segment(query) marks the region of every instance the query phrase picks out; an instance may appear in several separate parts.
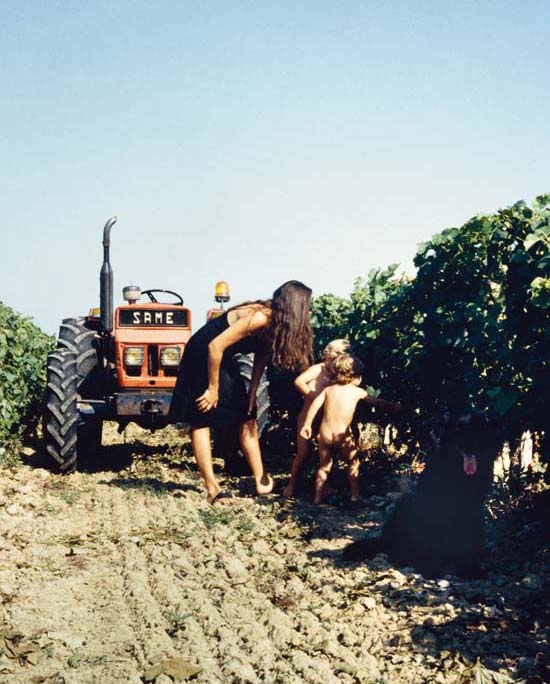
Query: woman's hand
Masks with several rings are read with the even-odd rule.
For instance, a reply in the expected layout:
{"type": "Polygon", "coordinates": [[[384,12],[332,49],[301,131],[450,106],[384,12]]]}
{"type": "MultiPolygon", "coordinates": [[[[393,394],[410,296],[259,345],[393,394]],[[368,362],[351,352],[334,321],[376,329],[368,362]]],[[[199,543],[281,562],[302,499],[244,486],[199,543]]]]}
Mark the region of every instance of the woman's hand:
{"type": "Polygon", "coordinates": [[[217,407],[218,403],[218,390],[209,386],[206,391],[200,396],[195,400],[197,407],[200,411],[204,413],[209,411],[212,409],[217,407]]]}

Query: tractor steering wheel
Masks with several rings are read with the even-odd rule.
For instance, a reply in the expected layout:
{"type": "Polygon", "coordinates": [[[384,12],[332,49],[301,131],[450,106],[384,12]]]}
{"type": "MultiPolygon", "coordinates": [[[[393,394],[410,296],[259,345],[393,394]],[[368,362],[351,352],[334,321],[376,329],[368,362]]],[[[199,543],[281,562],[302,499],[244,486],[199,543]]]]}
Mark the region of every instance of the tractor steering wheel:
{"type": "Polygon", "coordinates": [[[172,291],[163,289],[153,288],[154,289],[149,289],[141,292],[142,295],[147,295],[152,303],[159,303],[157,299],[153,293],[158,293],[160,292],[169,294],[176,298],[177,301],[173,302],[168,302],[177,305],[183,305],[183,300],[181,296],[177,293],[172,291]]]}

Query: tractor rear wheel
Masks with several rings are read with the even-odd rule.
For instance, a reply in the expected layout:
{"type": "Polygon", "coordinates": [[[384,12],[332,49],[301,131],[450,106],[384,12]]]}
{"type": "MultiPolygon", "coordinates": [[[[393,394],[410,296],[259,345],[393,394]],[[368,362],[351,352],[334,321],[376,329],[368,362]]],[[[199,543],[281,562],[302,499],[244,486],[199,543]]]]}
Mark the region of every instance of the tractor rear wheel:
{"type": "MultiPolygon", "coordinates": [[[[88,328],[84,317],[64,319],[60,327],[57,347],[62,349],[66,349],[74,353],[76,361],[77,383],[79,398],[86,399],[103,399],[102,386],[100,376],[101,368],[99,364],[98,347],[99,337],[96,331],[88,328]]],[[[92,416],[85,416],[81,415],[78,432],[78,457],[92,457],[101,449],[102,434],[102,420],[92,416]]]]}
{"type": "MultiPolygon", "coordinates": [[[[244,455],[240,449],[238,426],[229,426],[221,428],[216,428],[213,432],[214,452],[216,456],[224,460],[224,469],[227,474],[234,475],[250,474],[244,455]]],[[[256,397],[257,415],[256,419],[258,431],[260,438],[269,420],[269,384],[266,371],[264,369],[258,388],[256,397]]],[[[236,358],[241,376],[245,384],[247,392],[249,391],[254,359],[254,354],[240,354],[236,358]]]]}
{"type": "MultiPolygon", "coordinates": [[[[269,395],[269,382],[265,368],[261,377],[256,396],[257,414],[257,419],[258,432],[260,436],[267,425],[269,420],[269,408],[270,404],[269,395]]],[[[237,357],[237,361],[239,368],[240,374],[245,384],[247,392],[249,391],[253,367],[254,358],[254,354],[242,354],[237,357]]]]}
{"type": "Polygon", "coordinates": [[[99,368],[97,347],[99,338],[96,331],[89,329],[84,318],[68,318],[63,320],[60,327],[57,345],[58,349],[67,349],[75,354],[79,392],[83,398],[98,398],[98,374],[99,368]]]}
{"type": "Polygon", "coordinates": [[[98,336],[96,332],[88,328],[84,318],[65,318],[60,327],[57,348],[48,358],[46,405],[43,422],[47,453],[50,457],[49,462],[58,472],[66,473],[75,470],[79,458],[93,456],[101,448],[102,420],[92,416],[80,416],[77,407],[77,400],[81,398],[102,398],[99,360],[97,348],[98,336]],[[59,412],[69,398],[64,396],[69,389],[76,399],[64,409],[69,412],[62,416],[59,412]],[[73,403],[77,418],[76,433],[72,431],[73,403]],[[71,430],[66,429],[68,420],[71,422],[71,430]],[[62,392],[65,399],[62,403],[60,397],[62,392]]]}
{"type": "Polygon", "coordinates": [[[57,349],[48,355],[47,368],[47,381],[43,422],[43,431],[47,453],[58,472],[69,473],[75,469],[77,457],[77,447],[79,420],[77,404],[77,384],[76,361],[74,353],[68,350],[57,349]]]}

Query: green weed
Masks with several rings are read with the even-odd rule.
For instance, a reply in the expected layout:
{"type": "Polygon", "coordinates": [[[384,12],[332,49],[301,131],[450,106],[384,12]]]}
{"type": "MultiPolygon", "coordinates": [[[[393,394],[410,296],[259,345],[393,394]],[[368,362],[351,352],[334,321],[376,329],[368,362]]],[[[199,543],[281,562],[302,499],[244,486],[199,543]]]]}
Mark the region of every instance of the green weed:
{"type": "Polygon", "coordinates": [[[187,619],[192,616],[192,612],[182,612],[180,603],[175,608],[168,613],[167,618],[170,623],[167,633],[171,635],[175,634],[184,624],[187,619]]]}
{"type": "Polygon", "coordinates": [[[226,510],[218,509],[210,508],[212,509],[203,510],[199,511],[199,515],[206,527],[210,529],[219,524],[226,525],[230,522],[232,518],[226,510]]]}

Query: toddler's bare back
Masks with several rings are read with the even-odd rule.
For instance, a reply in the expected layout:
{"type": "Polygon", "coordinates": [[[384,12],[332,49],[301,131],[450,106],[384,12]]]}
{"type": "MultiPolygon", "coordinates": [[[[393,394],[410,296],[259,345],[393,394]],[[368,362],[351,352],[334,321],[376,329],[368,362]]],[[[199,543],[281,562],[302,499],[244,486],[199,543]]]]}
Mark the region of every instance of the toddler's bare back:
{"type": "Polygon", "coordinates": [[[358,402],[367,396],[367,392],[356,385],[352,384],[344,385],[332,385],[326,388],[325,392],[324,411],[321,427],[321,432],[331,433],[333,436],[344,435],[348,430],[351,424],[355,411],[358,402]]]}

